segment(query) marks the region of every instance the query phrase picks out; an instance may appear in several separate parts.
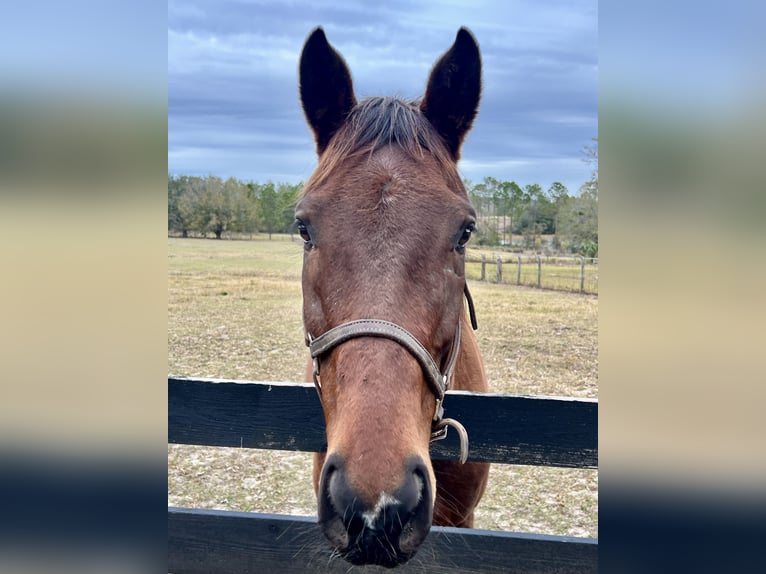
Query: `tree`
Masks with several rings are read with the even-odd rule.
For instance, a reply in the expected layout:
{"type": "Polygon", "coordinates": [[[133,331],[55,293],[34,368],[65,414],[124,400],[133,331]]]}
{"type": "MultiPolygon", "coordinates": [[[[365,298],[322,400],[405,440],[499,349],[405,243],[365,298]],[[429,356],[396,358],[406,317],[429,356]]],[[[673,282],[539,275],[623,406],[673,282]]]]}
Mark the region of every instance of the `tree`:
{"type": "Polygon", "coordinates": [[[551,217],[554,223],[554,247],[557,249],[561,249],[560,237],[559,237],[557,224],[558,218],[558,213],[570,198],[566,186],[560,182],[557,181],[552,183],[548,190],[547,194],[551,201],[552,212],[551,217]]]}
{"type": "Polygon", "coordinates": [[[233,230],[243,233],[247,233],[251,234],[257,230],[259,225],[258,200],[256,190],[249,184],[245,184],[238,181],[238,187],[237,196],[235,204],[235,214],[233,230]]]}
{"type": "Polygon", "coordinates": [[[580,196],[570,198],[558,211],[556,225],[558,242],[565,250],[589,257],[596,257],[598,253],[598,203],[596,198],[585,189],[586,183],[581,188],[580,196]]]}
{"type": "Polygon", "coordinates": [[[565,185],[560,182],[556,181],[551,184],[548,190],[547,194],[550,199],[555,205],[560,206],[569,198],[568,191],[565,185]]]}
{"type": "Polygon", "coordinates": [[[280,200],[281,212],[281,231],[289,231],[292,236],[295,229],[293,224],[295,220],[295,208],[300,192],[303,187],[303,182],[294,185],[282,184],[278,185],[278,192],[280,200]]]}
{"type": "Polygon", "coordinates": [[[266,230],[271,238],[272,233],[290,231],[294,218],[294,207],[303,184],[272,183],[260,184],[252,182],[247,184],[233,177],[223,180],[218,177],[176,176],[168,175],[168,230],[180,232],[185,237],[191,232],[199,233],[204,237],[211,233],[220,240],[226,232],[232,231],[251,234],[258,230],[266,230]]]}
{"type": "Polygon", "coordinates": [[[522,189],[514,180],[510,182],[503,182],[504,193],[507,194],[508,200],[507,213],[510,218],[509,231],[510,232],[509,245],[513,246],[513,240],[514,222],[519,220],[526,200],[524,191],[522,189]]]}
{"type": "Polygon", "coordinates": [[[223,232],[229,230],[234,224],[236,211],[235,207],[238,182],[234,178],[230,178],[224,182],[219,177],[213,176],[206,177],[198,206],[199,214],[200,230],[204,233],[213,232],[217,240],[221,239],[223,232]]]}
{"type": "Polygon", "coordinates": [[[520,227],[525,239],[525,243],[527,248],[539,249],[542,244],[541,234],[546,233],[552,233],[554,226],[552,215],[551,203],[545,195],[541,186],[537,183],[525,185],[524,192],[527,202],[525,207],[521,214],[520,221],[520,227]]]}
{"type": "Polygon", "coordinates": [[[581,193],[584,191],[593,197],[598,201],[598,138],[592,138],[593,144],[587,145],[583,147],[583,152],[584,156],[583,160],[591,166],[591,179],[585,183],[583,187],[581,187],[581,193]]]}
{"type": "Polygon", "coordinates": [[[201,177],[184,177],[183,182],[183,192],[178,196],[177,209],[181,226],[182,236],[187,237],[189,231],[197,231],[202,232],[204,224],[203,217],[201,211],[202,198],[204,191],[204,181],[201,177]]]}
{"type": "Polygon", "coordinates": [[[268,182],[264,184],[251,184],[257,187],[257,192],[259,213],[259,217],[261,224],[261,230],[267,231],[270,241],[272,238],[272,234],[280,229],[283,217],[283,213],[277,188],[273,182],[268,182]]]}
{"type": "Polygon", "coordinates": [[[185,219],[180,207],[182,197],[187,190],[190,184],[188,176],[173,176],[168,174],[168,231],[181,232],[183,237],[187,237],[190,226],[190,222],[185,219]]]}
{"type": "Polygon", "coordinates": [[[477,229],[476,236],[477,242],[481,245],[491,245],[497,243],[497,234],[494,220],[493,184],[493,178],[484,178],[483,182],[473,185],[469,191],[469,198],[477,213],[477,229]]]}
{"type": "Polygon", "coordinates": [[[486,176],[482,182],[481,187],[485,200],[488,204],[491,215],[488,223],[492,230],[492,237],[491,244],[495,244],[499,243],[500,233],[498,233],[498,219],[502,212],[503,205],[500,187],[500,181],[490,176],[486,176]]]}
{"type": "Polygon", "coordinates": [[[559,208],[556,223],[557,238],[562,246],[572,252],[589,257],[596,257],[598,253],[598,139],[593,138],[594,144],[583,147],[584,160],[591,165],[591,178],[580,187],[579,196],[570,198],[559,208]]]}
{"type": "Polygon", "coordinates": [[[511,197],[509,188],[506,182],[501,182],[494,179],[493,201],[494,199],[496,213],[503,218],[501,230],[502,230],[502,243],[503,245],[507,244],[506,239],[506,234],[508,230],[507,225],[507,218],[509,214],[511,197]]]}

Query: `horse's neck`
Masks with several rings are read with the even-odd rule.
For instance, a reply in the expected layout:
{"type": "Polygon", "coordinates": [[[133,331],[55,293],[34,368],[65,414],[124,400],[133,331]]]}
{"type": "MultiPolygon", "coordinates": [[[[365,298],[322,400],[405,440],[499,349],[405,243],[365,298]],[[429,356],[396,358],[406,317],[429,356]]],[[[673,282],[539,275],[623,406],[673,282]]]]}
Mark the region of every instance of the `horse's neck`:
{"type": "Polygon", "coordinates": [[[463,318],[460,352],[457,363],[456,369],[451,388],[455,390],[482,391],[487,392],[488,388],[485,371],[479,350],[476,336],[467,318],[463,318]]]}

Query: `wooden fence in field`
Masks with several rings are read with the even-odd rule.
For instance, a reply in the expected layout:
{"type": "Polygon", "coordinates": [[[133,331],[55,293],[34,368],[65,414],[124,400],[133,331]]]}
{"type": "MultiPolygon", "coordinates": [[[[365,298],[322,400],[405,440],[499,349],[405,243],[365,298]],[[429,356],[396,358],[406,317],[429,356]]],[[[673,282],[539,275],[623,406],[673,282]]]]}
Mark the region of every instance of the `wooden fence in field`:
{"type": "MultiPolygon", "coordinates": [[[[248,382],[168,377],[168,439],[170,443],[229,447],[308,451],[320,451],[326,448],[323,414],[312,384],[248,382]]],[[[375,566],[349,570],[350,565],[340,558],[330,559],[330,548],[324,541],[315,518],[168,507],[168,572],[179,574],[227,573],[317,573],[380,572],[388,571],[375,566]]],[[[598,404],[596,400],[485,394],[451,391],[446,402],[449,416],[462,422],[470,434],[470,460],[510,464],[579,468],[598,468],[597,428],[598,404]]],[[[441,573],[596,573],[597,567],[598,539],[440,527],[434,527],[413,560],[397,568],[396,572],[441,573]]],[[[446,440],[432,444],[431,453],[433,459],[453,458],[460,447],[453,431],[446,440]]]]}
{"type": "Polygon", "coordinates": [[[485,254],[481,254],[480,258],[475,256],[466,256],[466,272],[470,279],[505,284],[525,285],[538,288],[594,294],[598,294],[598,258],[545,256],[541,255],[509,255],[493,254],[489,257],[485,254]]]}

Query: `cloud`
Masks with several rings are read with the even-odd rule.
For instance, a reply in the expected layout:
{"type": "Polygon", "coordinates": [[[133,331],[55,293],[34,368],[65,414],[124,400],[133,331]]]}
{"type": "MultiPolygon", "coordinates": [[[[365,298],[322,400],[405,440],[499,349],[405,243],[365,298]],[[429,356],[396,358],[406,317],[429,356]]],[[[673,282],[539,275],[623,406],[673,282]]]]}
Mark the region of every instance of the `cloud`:
{"type": "Polygon", "coordinates": [[[480,114],[464,148],[461,169],[469,178],[479,180],[486,175],[526,183],[559,180],[575,191],[589,176],[589,168],[580,160],[582,147],[597,135],[597,40],[595,2],[557,2],[541,4],[526,1],[422,2],[329,3],[307,0],[284,2],[197,1],[168,3],[168,46],[169,170],[173,173],[209,173],[246,179],[305,180],[314,167],[313,142],[298,102],[297,69],[300,50],[309,31],[320,24],[351,67],[357,96],[393,94],[408,98],[422,96],[432,64],[450,45],[459,26],[466,25],[475,33],[483,52],[484,86],[480,114]]]}

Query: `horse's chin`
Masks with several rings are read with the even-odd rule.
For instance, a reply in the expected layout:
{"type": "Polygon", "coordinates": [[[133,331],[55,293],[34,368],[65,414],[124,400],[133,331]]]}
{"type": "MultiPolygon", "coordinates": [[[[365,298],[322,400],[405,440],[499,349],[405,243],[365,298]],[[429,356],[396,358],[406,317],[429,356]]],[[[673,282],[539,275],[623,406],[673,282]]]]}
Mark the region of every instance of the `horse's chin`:
{"type": "Polygon", "coordinates": [[[373,552],[360,550],[357,546],[349,550],[340,552],[341,556],[350,563],[356,565],[376,565],[388,568],[393,568],[401,565],[405,563],[415,555],[416,551],[408,552],[392,552],[391,548],[387,548],[387,542],[384,540],[373,540],[366,543],[366,547],[373,547],[377,546],[379,550],[373,552]]]}
{"type": "Polygon", "coordinates": [[[429,532],[430,527],[424,530],[406,526],[398,543],[392,542],[386,538],[385,534],[379,531],[366,530],[349,543],[349,537],[339,517],[326,526],[325,534],[331,542],[335,539],[339,544],[332,544],[338,554],[350,563],[356,565],[376,565],[391,568],[404,564],[413,557],[429,532]]]}

